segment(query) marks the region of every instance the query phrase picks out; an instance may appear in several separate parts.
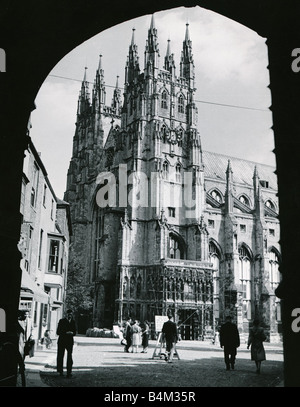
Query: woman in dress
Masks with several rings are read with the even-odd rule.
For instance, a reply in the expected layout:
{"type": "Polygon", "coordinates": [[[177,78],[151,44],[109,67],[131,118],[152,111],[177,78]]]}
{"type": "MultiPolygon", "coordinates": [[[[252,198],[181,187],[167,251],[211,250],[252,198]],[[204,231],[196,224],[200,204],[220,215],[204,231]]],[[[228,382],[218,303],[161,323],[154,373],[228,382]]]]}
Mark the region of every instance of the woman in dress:
{"type": "Polygon", "coordinates": [[[141,328],[137,320],[136,319],[134,323],[132,326],[132,352],[134,352],[134,349],[136,354],[138,352],[138,348],[141,344],[141,328]]]}
{"type": "Polygon", "coordinates": [[[260,373],[261,362],[265,360],[266,360],[265,350],[262,342],[266,340],[266,336],[263,329],[260,325],[259,320],[255,319],[253,322],[253,326],[250,330],[248,340],[248,344],[247,348],[248,350],[251,344],[251,360],[254,360],[256,365],[256,373],[260,373]]]}
{"type": "Polygon", "coordinates": [[[142,333],[142,346],[143,348],[142,353],[147,353],[148,348],[149,336],[149,323],[146,319],[146,321],[144,321],[144,327],[142,333]]]}

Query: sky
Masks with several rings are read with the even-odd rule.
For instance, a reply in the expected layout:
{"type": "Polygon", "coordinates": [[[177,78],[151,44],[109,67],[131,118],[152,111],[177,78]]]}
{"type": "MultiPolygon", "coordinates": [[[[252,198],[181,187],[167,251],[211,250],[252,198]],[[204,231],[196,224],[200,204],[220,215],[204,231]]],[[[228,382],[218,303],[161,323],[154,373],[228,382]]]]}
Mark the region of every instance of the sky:
{"type": "MultiPolygon", "coordinates": [[[[154,13],[154,19],[158,37],[160,56],[160,66],[162,67],[167,48],[168,39],[175,59],[177,76],[179,72],[180,56],[188,22],[194,59],[197,90],[195,96],[198,109],[198,129],[201,135],[202,149],[268,165],[275,166],[274,141],[272,128],[271,99],[269,84],[268,60],[266,40],[253,31],[221,15],[198,7],[190,8],[180,8],[154,13]]],[[[75,128],[78,96],[85,70],[87,66],[87,79],[90,83],[90,93],[101,53],[106,87],[106,104],[110,105],[113,89],[119,75],[119,87],[124,87],[125,66],[132,35],[132,29],[135,28],[135,41],[138,47],[141,72],[144,68],[144,52],[152,15],[147,15],[123,23],[104,31],[77,47],[63,58],[53,69],[41,87],[35,101],[36,107],[31,116],[31,138],[46,168],[50,182],[58,198],[63,199],[66,186],[66,178],[72,152],[72,145],[75,128]]]]}

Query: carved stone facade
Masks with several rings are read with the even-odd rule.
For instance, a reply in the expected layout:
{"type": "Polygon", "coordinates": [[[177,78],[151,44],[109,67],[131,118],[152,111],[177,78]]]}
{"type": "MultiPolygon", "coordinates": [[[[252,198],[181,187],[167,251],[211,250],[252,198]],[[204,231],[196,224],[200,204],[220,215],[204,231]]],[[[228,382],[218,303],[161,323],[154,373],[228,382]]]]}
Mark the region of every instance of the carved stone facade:
{"type": "Polygon", "coordinates": [[[241,333],[246,335],[255,315],[261,318],[271,340],[278,340],[280,336],[280,303],[273,293],[280,279],[278,269],[280,261],[277,180],[272,167],[202,150],[201,139],[198,129],[198,113],[195,101],[195,70],[188,24],[183,45],[178,77],[169,41],[163,65],[160,69],[157,30],[152,17],[146,45],[144,71],[140,69],[138,54],[133,32],[126,65],[123,100],[117,79],[111,106],[106,106],[106,94],[101,56],[91,96],[85,75],[79,96],[76,128],[66,190],[64,199],[70,203],[73,232],[73,251],[80,260],[83,272],[94,296],[93,319],[89,324],[108,328],[117,322],[122,322],[129,314],[142,321],[147,319],[153,324],[155,315],[165,315],[168,308],[173,310],[183,339],[195,339],[211,337],[228,312],[233,315],[241,333]]]}

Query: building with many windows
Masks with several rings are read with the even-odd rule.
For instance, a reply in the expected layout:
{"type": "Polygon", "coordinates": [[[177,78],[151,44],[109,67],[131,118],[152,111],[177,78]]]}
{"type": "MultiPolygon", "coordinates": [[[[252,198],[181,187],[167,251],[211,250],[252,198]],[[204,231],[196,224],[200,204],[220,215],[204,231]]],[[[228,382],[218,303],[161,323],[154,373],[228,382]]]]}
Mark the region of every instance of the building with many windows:
{"type": "Polygon", "coordinates": [[[57,324],[62,315],[66,288],[68,264],[69,238],[71,231],[69,204],[57,198],[48,178],[47,173],[40,156],[31,140],[24,156],[20,211],[22,218],[21,234],[18,247],[22,255],[21,266],[22,274],[20,298],[20,309],[28,309],[33,325],[33,336],[36,342],[43,336],[46,329],[50,329],[55,337],[57,324]]]}
{"type": "Polygon", "coordinates": [[[241,334],[247,335],[255,315],[261,318],[272,342],[280,338],[280,304],[273,291],[278,284],[280,260],[277,181],[272,167],[203,150],[197,124],[198,113],[195,101],[195,71],[188,23],[186,29],[178,75],[168,41],[166,56],[160,61],[157,30],[152,17],[145,48],[144,69],[141,69],[133,31],[126,64],[123,98],[117,81],[111,104],[106,105],[106,93],[101,55],[91,95],[85,72],[79,97],[72,156],[68,172],[67,187],[64,199],[70,203],[74,251],[94,300],[92,320],[86,325],[110,328],[115,323],[122,323],[129,314],[142,321],[146,319],[153,323],[156,315],[164,315],[172,308],[183,339],[198,339],[212,336],[227,314],[231,314],[238,325],[241,334]]]}

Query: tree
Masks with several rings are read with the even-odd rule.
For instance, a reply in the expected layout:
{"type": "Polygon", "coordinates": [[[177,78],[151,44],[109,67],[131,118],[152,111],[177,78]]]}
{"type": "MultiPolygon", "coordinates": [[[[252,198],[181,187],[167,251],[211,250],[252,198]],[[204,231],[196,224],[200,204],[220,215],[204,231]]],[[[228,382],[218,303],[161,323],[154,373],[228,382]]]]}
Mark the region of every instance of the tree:
{"type": "Polygon", "coordinates": [[[66,296],[66,300],[65,304],[67,309],[72,309],[74,314],[75,319],[78,325],[80,325],[81,317],[87,318],[89,319],[92,311],[93,303],[92,295],[91,290],[91,286],[85,282],[85,273],[83,272],[83,268],[78,257],[71,248],[72,254],[70,251],[70,258],[68,270],[68,274],[66,296]]]}

